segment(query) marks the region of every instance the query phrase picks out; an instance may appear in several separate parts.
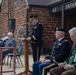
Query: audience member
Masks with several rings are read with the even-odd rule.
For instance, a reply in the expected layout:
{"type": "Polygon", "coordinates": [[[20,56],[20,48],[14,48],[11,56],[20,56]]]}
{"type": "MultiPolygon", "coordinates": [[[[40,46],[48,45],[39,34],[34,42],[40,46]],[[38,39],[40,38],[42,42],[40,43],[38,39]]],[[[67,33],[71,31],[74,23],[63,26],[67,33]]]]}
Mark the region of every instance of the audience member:
{"type": "MultiPolygon", "coordinates": [[[[13,33],[12,32],[8,32],[8,35],[7,36],[9,37],[7,41],[6,42],[4,47],[16,47],[16,42],[14,38],[13,37],[13,33]]],[[[2,62],[3,60],[8,53],[12,53],[14,51],[11,49],[4,49],[6,50],[2,50],[2,62]]]]}

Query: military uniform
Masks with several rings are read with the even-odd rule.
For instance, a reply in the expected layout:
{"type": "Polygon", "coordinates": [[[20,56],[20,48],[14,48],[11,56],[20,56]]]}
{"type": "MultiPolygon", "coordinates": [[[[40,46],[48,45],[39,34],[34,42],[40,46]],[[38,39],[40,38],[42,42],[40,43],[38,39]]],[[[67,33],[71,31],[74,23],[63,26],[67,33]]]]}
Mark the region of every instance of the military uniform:
{"type": "Polygon", "coordinates": [[[59,41],[57,40],[54,44],[52,48],[51,53],[50,52],[49,56],[44,57],[47,58],[53,59],[54,56],[55,61],[57,61],[59,63],[64,61],[68,56],[70,52],[70,48],[69,41],[67,41],[64,37],[63,39],[59,41]],[[69,47],[68,48],[68,46],[69,46],[69,47]],[[62,58],[63,58],[63,59],[62,60],[62,58]]]}
{"type": "MultiPolygon", "coordinates": [[[[49,62],[45,62],[43,63],[40,61],[35,62],[33,65],[33,75],[47,75],[47,71],[48,73],[50,69],[58,66],[58,64],[56,64],[62,62],[66,60],[70,52],[70,45],[68,41],[63,37],[59,39],[57,38],[58,39],[54,44],[51,51],[50,55],[46,56],[45,59],[47,60],[51,60],[49,62]]],[[[56,27],[55,31],[60,31],[64,32],[64,29],[59,28],[61,29],[57,28],[56,27]]]]}
{"type": "Polygon", "coordinates": [[[33,53],[33,61],[35,62],[39,60],[40,58],[41,49],[42,45],[42,34],[43,28],[42,23],[41,25],[38,21],[33,27],[31,33],[31,41],[32,41],[31,45],[33,53]]]}
{"type": "Polygon", "coordinates": [[[64,62],[62,61],[66,60],[67,56],[68,57],[70,50],[70,46],[68,41],[64,38],[62,40],[58,41],[55,42],[52,48],[51,54],[45,57],[46,59],[50,59],[51,61],[52,62],[47,62],[42,64],[41,61],[35,62],[33,65],[33,75],[47,75],[47,72],[52,68],[58,66],[57,63],[55,63],[58,62],[59,63],[60,62],[64,62]],[[52,60],[53,58],[54,56],[55,62],[52,60]],[[38,71],[39,71],[39,72],[38,73],[38,71]]]}

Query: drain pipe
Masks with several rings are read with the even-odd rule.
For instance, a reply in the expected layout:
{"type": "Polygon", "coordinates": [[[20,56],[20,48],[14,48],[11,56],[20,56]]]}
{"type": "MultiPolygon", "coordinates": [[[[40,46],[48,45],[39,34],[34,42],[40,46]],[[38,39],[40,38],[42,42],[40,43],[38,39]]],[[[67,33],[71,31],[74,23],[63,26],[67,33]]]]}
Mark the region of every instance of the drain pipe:
{"type": "MultiPolygon", "coordinates": [[[[62,28],[64,28],[66,33],[66,23],[65,20],[66,19],[65,16],[65,6],[66,5],[62,4],[62,28]]],[[[66,36],[66,34],[65,34],[65,38],[66,36]]]]}
{"type": "Polygon", "coordinates": [[[26,12],[26,38],[28,38],[28,11],[29,9],[27,7],[26,12]]]}

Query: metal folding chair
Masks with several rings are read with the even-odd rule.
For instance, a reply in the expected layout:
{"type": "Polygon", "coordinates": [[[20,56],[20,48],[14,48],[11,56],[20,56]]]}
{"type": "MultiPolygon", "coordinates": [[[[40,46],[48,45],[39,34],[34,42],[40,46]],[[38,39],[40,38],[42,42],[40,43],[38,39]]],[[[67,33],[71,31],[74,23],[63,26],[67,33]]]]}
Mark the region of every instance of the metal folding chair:
{"type": "MultiPolygon", "coordinates": [[[[23,47],[22,43],[21,42],[17,50],[16,51],[16,56],[17,62],[23,66],[23,64],[20,57],[22,53],[23,47]]],[[[13,60],[13,59],[14,54],[13,53],[9,53],[8,55],[7,53],[7,66],[8,64],[9,58],[10,60],[10,66],[11,68],[11,63],[13,60]]]]}

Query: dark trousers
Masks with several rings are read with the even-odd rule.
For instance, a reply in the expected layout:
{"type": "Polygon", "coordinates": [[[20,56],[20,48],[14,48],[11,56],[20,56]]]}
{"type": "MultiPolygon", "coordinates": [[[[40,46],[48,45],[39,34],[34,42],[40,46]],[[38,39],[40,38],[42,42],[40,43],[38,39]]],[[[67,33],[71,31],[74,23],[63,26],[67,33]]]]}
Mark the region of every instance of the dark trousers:
{"type": "Polygon", "coordinates": [[[8,53],[13,53],[13,50],[2,50],[2,62],[3,60],[6,56],[8,53]]]}
{"type": "Polygon", "coordinates": [[[67,70],[67,71],[63,68],[57,67],[50,70],[50,75],[76,75],[76,69],[67,70]]]}
{"type": "Polygon", "coordinates": [[[46,62],[42,63],[41,61],[38,61],[34,63],[33,66],[33,75],[47,75],[47,71],[48,73],[50,69],[56,67],[57,65],[55,63],[51,62],[46,62]]]}
{"type": "Polygon", "coordinates": [[[33,43],[31,44],[33,55],[33,60],[34,62],[39,61],[41,52],[41,46],[36,46],[38,45],[33,43]]]}

